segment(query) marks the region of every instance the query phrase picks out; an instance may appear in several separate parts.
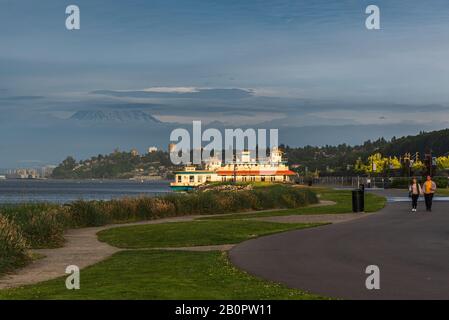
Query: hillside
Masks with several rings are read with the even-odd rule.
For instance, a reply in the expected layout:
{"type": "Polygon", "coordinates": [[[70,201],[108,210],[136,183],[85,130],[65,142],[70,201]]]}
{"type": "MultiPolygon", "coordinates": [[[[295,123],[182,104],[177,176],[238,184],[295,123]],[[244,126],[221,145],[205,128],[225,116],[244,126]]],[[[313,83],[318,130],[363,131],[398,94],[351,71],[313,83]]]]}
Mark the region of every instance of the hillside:
{"type": "MultiPolygon", "coordinates": [[[[439,157],[446,155],[449,151],[449,129],[425,133],[423,132],[418,135],[399,138],[393,138],[390,142],[382,138],[375,141],[367,141],[361,145],[351,146],[344,144],[336,146],[326,146],[318,147],[308,146],[300,148],[293,148],[284,145],[280,147],[285,151],[285,155],[291,168],[301,174],[310,173],[318,171],[322,174],[337,175],[349,175],[355,173],[354,168],[358,161],[366,162],[374,154],[379,153],[385,157],[394,157],[401,158],[406,153],[414,154],[419,151],[421,159],[428,150],[432,150],[432,156],[439,157]]],[[[160,151],[143,155],[133,155],[129,152],[115,152],[108,155],[100,155],[87,160],[78,162],[70,156],[65,160],[54,170],[53,178],[73,178],[77,179],[92,178],[128,178],[142,176],[157,176],[170,177],[170,172],[174,169],[180,169],[171,165],[168,152],[160,151]]]]}
{"type": "Polygon", "coordinates": [[[403,157],[405,153],[415,154],[417,151],[422,159],[427,152],[431,150],[433,156],[438,157],[447,155],[449,151],[449,129],[444,130],[429,132],[422,132],[415,136],[409,136],[398,138],[392,138],[390,142],[382,138],[375,141],[368,141],[361,145],[355,146],[351,146],[345,145],[316,147],[308,146],[301,148],[291,148],[287,146],[283,146],[290,165],[300,164],[296,171],[301,173],[317,171],[326,172],[330,174],[347,174],[351,172],[354,165],[358,159],[365,161],[373,154],[379,153],[386,157],[403,157]]]}
{"type": "Polygon", "coordinates": [[[414,136],[410,136],[404,137],[398,139],[394,139],[381,148],[381,152],[388,155],[402,155],[407,152],[418,152],[422,155],[427,152],[431,150],[434,156],[441,156],[446,155],[449,151],[449,129],[444,130],[429,132],[423,132],[418,135],[414,136]]]}
{"type": "Polygon", "coordinates": [[[135,178],[144,179],[154,177],[171,178],[171,164],[168,153],[160,151],[148,153],[143,155],[137,155],[130,152],[122,152],[116,151],[108,155],[99,155],[86,160],[77,161],[72,157],[68,157],[53,171],[52,178],[61,179],[124,179],[135,178]]]}

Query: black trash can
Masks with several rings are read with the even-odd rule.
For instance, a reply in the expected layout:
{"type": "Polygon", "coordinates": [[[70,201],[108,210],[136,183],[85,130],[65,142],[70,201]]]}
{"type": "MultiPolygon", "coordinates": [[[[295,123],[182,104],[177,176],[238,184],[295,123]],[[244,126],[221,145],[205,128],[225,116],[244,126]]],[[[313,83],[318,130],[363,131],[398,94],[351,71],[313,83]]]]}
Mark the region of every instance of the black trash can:
{"type": "Polygon", "coordinates": [[[352,191],[352,204],[353,212],[355,213],[360,212],[364,212],[364,191],[360,189],[357,189],[352,191]]]}

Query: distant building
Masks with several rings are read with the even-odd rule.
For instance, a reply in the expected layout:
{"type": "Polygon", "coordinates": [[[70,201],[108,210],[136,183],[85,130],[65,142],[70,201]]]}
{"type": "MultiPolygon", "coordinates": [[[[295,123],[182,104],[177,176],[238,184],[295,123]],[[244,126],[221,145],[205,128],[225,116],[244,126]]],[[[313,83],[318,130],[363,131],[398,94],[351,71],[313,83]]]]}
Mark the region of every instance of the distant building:
{"type": "Polygon", "coordinates": [[[15,169],[10,173],[6,175],[6,178],[11,179],[36,179],[40,177],[36,169],[15,169]]]}
{"type": "Polygon", "coordinates": [[[154,146],[148,148],[148,153],[151,153],[159,151],[158,150],[158,148],[154,146]]]}
{"type": "Polygon", "coordinates": [[[54,170],[57,166],[55,165],[47,165],[41,168],[40,176],[43,178],[47,178],[51,177],[52,174],[54,170]]]}
{"type": "Polygon", "coordinates": [[[188,190],[209,182],[275,182],[284,183],[291,182],[296,173],[290,170],[287,164],[282,158],[282,152],[277,148],[273,148],[268,159],[259,162],[255,159],[251,159],[250,152],[244,150],[241,154],[241,157],[230,163],[224,164],[217,158],[213,158],[209,159],[205,166],[204,170],[198,170],[193,166],[188,166],[182,171],[174,172],[175,176],[175,181],[171,183],[171,188],[175,190],[188,190]]]}
{"type": "Polygon", "coordinates": [[[133,148],[131,151],[131,155],[135,157],[139,155],[139,153],[137,149],[133,148]]]}

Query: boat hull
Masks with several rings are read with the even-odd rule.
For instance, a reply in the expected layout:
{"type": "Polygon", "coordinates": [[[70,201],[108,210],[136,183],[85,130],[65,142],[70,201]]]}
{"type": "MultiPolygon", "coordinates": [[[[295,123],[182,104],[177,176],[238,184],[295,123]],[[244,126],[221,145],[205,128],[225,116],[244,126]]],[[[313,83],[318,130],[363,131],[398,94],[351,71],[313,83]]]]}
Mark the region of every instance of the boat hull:
{"type": "Polygon", "coordinates": [[[174,191],[189,191],[194,189],[196,187],[190,186],[170,186],[170,188],[174,191]]]}

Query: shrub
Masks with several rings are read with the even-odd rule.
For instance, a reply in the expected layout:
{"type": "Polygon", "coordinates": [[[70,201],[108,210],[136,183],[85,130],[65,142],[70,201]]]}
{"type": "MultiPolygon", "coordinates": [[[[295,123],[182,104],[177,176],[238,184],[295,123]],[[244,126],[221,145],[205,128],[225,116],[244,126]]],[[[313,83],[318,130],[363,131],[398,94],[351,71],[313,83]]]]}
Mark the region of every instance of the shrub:
{"type": "Polygon", "coordinates": [[[137,198],[138,206],[138,215],[136,215],[136,220],[147,220],[154,219],[176,215],[175,205],[172,203],[162,198],[137,198]]]}
{"type": "Polygon", "coordinates": [[[22,220],[17,224],[23,232],[24,236],[27,240],[27,242],[31,244],[33,248],[56,247],[60,246],[64,241],[63,232],[64,234],[64,225],[58,218],[60,211],[56,209],[50,209],[52,210],[31,214],[26,222],[22,220]]]}
{"type": "Polygon", "coordinates": [[[437,188],[448,188],[448,177],[434,177],[433,181],[434,180],[437,186],[437,188]]]}
{"type": "Polygon", "coordinates": [[[29,257],[27,253],[27,243],[25,239],[18,226],[8,219],[7,217],[0,215],[0,273],[8,271],[15,267],[21,266],[29,260],[29,257]]]}
{"type": "Polygon", "coordinates": [[[393,178],[393,179],[390,185],[391,188],[403,189],[408,188],[409,184],[410,186],[411,180],[413,178],[393,178]]]}
{"type": "Polygon", "coordinates": [[[103,202],[99,201],[85,201],[79,200],[72,203],[69,208],[71,218],[73,226],[78,227],[87,227],[100,226],[109,223],[105,211],[101,209],[103,209],[103,202]]]}
{"type": "Polygon", "coordinates": [[[28,243],[32,248],[53,247],[59,246],[64,242],[63,233],[65,228],[70,225],[70,218],[65,208],[60,206],[47,204],[22,204],[24,205],[3,207],[0,215],[6,217],[19,228],[28,243]]]}

